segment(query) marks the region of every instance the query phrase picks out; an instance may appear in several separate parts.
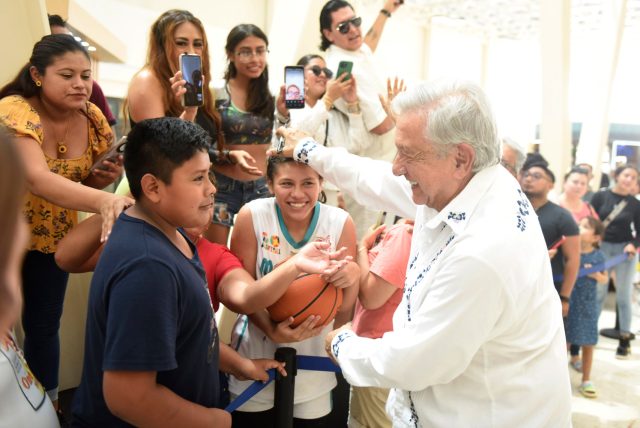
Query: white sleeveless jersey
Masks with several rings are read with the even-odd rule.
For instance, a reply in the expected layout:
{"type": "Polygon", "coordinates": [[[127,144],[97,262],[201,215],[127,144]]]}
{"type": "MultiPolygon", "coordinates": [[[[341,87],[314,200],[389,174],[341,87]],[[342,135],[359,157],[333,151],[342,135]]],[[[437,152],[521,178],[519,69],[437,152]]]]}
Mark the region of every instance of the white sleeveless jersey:
{"type": "MultiPolygon", "coordinates": [[[[317,203],[311,223],[303,241],[295,242],[288,232],[274,198],[252,200],[247,206],[251,211],[255,236],[259,246],[256,259],[256,275],[258,279],[270,272],[279,263],[298,251],[305,243],[321,239],[330,242],[332,252],[340,239],[348,213],[342,209],[317,203]]],[[[271,341],[266,334],[252,323],[246,315],[240,315],[237,320],[232,331],[231,346],[246,358],[273,358],[277,347],[294,347],[299,355],[326,356],[324,348],[324,336],[333,329],[333,322],[329,323],[318,336],[299,342],[287,344],[277,344],[271,341]]],[[[295,382],[295,390],[294,403],[302,403],[316,398],[330,391],[336,385],[335,374],[328,372],[298,370],[295,382]]],[[[239,408],[240,411],[254,412],[267,410],[273,407],[274,382],[253,397],[244,405],[239,408]]],[[[253,382],[249,381],[240,381],[231,376],[229,381],[231,394],[239,395],[253,382]]]]}

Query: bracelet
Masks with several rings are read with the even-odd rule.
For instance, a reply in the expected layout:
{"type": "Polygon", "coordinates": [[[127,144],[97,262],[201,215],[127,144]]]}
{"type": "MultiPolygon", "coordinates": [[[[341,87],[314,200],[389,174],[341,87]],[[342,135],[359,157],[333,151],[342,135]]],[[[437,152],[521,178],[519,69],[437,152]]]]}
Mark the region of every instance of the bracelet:
{"type": "Polygon", "coordinates": [[[213,163],[221,165],[224,164],[234,164],[233,160],[230,155],[230,150],[224,149],[220,151],[216,149],[210,149],[210,159],[213,163]]]}
{"type": "Polygon", "coordinates": [[[357,101],[353,103],[347,103],[347,112],[351,114],[359,114],[361,111],[360,106],[358,101],[357,101]]]}
{"type": "Polygon", "coordinates": [[[389,11],[383,8],[383,9],[380,10],[380,13],[384,15],[388,18],[391,18],[392,15],[391,14],[389,11]]]}
{"type": "Polygon", "coordinates": [[[322,98],[327,111],[331,110],[333,107],[333,100],[327,96],[326,96],[322,98]]]}
{"type": "Polygon", "coordinates": [[[569,303],[570,302],[570,298],[562,295],[560,295],[560,300],[563,302],[569,303]]]}
{"type": "Polygon", "coordinates": [[[277,110],[276,111],[276,118],[279,123],[283,125],[287,125],[290,121],[291,120],[290,116],[288,117],[286,117],[283,115],[277,110]]]}

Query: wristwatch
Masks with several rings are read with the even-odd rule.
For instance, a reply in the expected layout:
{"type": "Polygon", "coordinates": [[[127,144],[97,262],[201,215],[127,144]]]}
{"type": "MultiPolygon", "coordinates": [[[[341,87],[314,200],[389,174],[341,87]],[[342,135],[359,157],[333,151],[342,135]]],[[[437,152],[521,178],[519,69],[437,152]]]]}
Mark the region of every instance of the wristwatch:
{"type": "Polygon", "coordinates": [[[560,295],[560,300],[563,302],[569,303],[570,302],[570,298],[562,295],[560,295]]]}

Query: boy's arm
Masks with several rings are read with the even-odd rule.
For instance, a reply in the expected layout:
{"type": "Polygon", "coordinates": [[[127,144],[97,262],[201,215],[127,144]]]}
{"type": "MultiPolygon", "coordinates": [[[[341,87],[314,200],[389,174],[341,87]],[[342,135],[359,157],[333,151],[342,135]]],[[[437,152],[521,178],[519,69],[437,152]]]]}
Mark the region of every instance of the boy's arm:
{"type": "Polygon", "coordinates": [[[99,214],[95,214],[80,223],[76,226],[59,242],[55,255],[55,260],[59,267],[63,270],[70,273],[79,273],[93,271],[104,247],[104,243],[100,242],[103,217],[99,214]]]}
{"type": "Polygon", "coordinates": [[[223,410],[214,408],[208,408],[185,400],[167,388],[156,383],[157,372],[151,371],[105,371],[103,377],[103,392],[106,403],[110,411],[117,417],[135,426],[174,427],[178,426],[201,427],[231,427],[231,415],[223,410]]]}
{"type": "Polygon", "coordinates": [[[284,368],[284,364],[272,359],[249,359],[242,356],[229,346],[221,342],[220,349],[219,367],[221,371],[231,374],[241,380],[257,380],[265,382],[269,379],[267,371],[272,368],[276,368],[283,376],[287,376],[284,368]]]}

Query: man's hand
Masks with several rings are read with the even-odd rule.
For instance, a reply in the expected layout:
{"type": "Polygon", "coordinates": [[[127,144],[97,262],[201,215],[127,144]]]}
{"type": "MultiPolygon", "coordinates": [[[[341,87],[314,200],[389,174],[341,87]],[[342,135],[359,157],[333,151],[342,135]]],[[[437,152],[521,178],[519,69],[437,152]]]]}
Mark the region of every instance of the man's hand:
{"type": "Polygon", "coordinates": [[[344,331],[352,331],[352,327],[351,323],[347,323],[339,328],[328,333],[325,337],[325,350],[332,361],[337,365],[339,365],[337,361],[334,357],[331,349],[331,345],[334,338],[340,333],[344,331]]]}
{"type": "Polygon", "coordinates": [[[387,0],[384,4],[383,8],[387,10],[388,12],[393,13],[403,4],[401,1],[397,0],[387,0]]]}
{"type": "Polygon", "coordinates": [[[276,135],[283,138],[284,143],[280,150],[272,148],[267,151],[267,156],[280,156],[290,158],[292,158],[295,147],[302,139],[310,136],[309,134],[303,131],[291,128],[279,127],[276,131],[276,135]]]}

